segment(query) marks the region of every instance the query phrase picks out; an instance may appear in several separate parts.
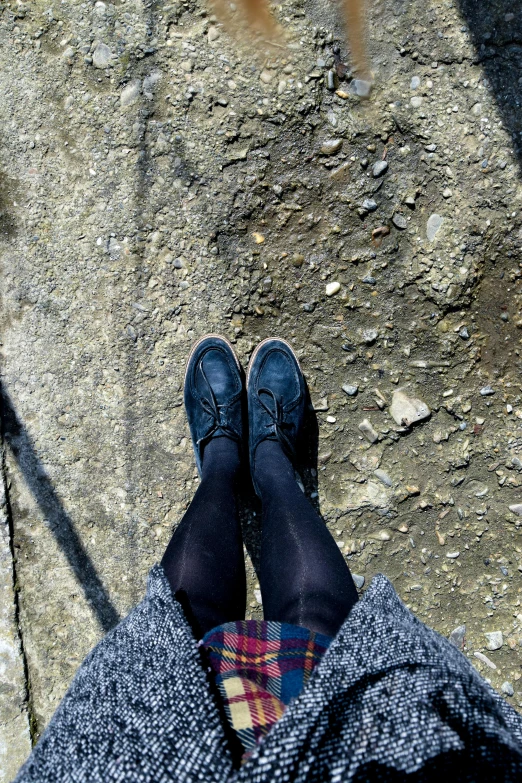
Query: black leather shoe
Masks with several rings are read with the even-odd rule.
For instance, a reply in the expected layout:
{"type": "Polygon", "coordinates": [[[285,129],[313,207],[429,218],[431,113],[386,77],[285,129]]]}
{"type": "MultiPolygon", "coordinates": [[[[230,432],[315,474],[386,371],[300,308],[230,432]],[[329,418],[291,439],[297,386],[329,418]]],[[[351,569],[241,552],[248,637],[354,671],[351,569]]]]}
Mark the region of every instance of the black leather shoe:
{"type": "Polygon", "coordinates": [[[244,385],[242,368],[230,343],[221,336],[211,334],[204,337],[196,343],[189,357],[185,374],[184,399],[198,470],[201,477],[202,456],[205,445],[213,438],[220,436],[226,436],[237,441],[241,448],[243,441],[244,385]]]}
{"type": "Polygon", "coordinates": [[[255,454],[258,444],[267,439],[279,442],[283,450],[293,463],[296,455],[296,446],[302,433],[306,407],[306,385],[297,359],[290,345],[282,339],[268,338],[259,344],[251,358],[247,376],[247,397],[249,424],[249,449],[251,473],[255,491],[260,494],[255,482],[255,454]]]}

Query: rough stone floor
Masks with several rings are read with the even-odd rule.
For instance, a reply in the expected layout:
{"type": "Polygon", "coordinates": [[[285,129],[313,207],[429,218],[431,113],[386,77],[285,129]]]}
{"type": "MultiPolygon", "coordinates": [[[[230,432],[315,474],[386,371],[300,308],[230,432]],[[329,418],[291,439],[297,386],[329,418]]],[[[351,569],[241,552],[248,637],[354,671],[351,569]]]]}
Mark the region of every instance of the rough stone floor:
{"type": "MultiPolygon", "coordinates": [[[[258,339],[278,333],[293,342],[309,382],[319,427],[317,468],[302,477],[363,589],[379,570],[389,575],[405,602],[429,625],[452,637],[477,668],[516,707],[522,707],[522,386],[521,382],[522,220],[522,14],[513,2],[461,0],[371,0],[368,24],[375,89],[367,102],[354,95],[342,29],[330,3],[290,0],[274,8],[285,35],[250,46],[232,39],[202,0],[0,1],[0,186],[2,479],[0,497],[0,782],[9,781],[46,725],[87,651],[141,598],[148,568],[159,559],[198,482],[181,401],[185,359],[195,339],[212,330],[231,338],[245,364],[258,339]]],[[[249,578],[249,612],[262,616],[256,575],[259,508],[246,496],[243,515],[249,578]]]]}

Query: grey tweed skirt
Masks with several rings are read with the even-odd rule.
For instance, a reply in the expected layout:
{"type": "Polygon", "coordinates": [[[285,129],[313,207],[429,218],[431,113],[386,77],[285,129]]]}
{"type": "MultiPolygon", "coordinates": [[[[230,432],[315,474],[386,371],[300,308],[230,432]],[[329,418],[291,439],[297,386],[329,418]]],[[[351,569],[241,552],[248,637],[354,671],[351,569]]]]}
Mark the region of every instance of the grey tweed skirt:
{"type": "Polygon", "coordinates": [[[82,664],[55,715],[16,778],[16,783],[139,783],[252,781],[256,783],[321,781],[440,781],[443,774],[448,781],[522,781],[522,718],[481,678],[463,654],[437,633],[423,625],[401,602],[390,582],[382,575],[375,577],[362,599],[357,603],[302,691],[241,768],[235,768],[227,743],[224,725],[190,628],[160,565],[151,570],[145,599],[93,649],[82,664]]]}

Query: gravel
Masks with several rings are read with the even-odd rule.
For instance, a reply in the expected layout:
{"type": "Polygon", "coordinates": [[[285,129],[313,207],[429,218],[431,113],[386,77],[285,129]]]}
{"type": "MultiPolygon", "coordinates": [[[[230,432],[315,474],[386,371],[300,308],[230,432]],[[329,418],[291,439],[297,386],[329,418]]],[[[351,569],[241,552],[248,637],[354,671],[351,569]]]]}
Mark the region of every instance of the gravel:
{"type": "Polygon", "coordinates": [[[505,695],[509,697],[513,697],[514,695],[514,690],[513,686],[510,682],[506,681],[502,683],[501,690],[505,695]]]}
{"type": "Polygon", "coordinates": [[[377,178],[383,175],[388,169],[388,161],[382,160],[377,162],[373,165],[372,172],[373,178],[377,178]]]}
{"type": "Polygon", "coordinates": [[[364,585],[365,581],[365,577],[364,576],[353,573],[352,572],[352,577],[354,582],[357,589],[361,589],[364,585]]]}
{"type": "Polygon", "coordinates": [[[500,649],[503,645],[503,635],[501,631],[491,632],[485,633],[486,640],[486,648],[491,651],[500,649]]]}
{"type": "Polygon", "coordinates": [[[392,222],[396,228],[402,230],[406,229],[408,224],[406,219],[403,215],[399,213],[395,213],[392,218],[392,222]]]}
{"type": "Polygon", "coordinates": [[[324,142],[321,147],[320,151],[322,155],[330,156],[338,152],[341,148],[343,143],[342,139],[332,139],[324,142]]]}
{"type": "Polygon", "coordinates": [[[460,650],[462,650],[464,646],[466,631],[466,625],[460,625],[454,629],[451,633],[449,637],[450,642],[460,650]]]}
{"type": "Polygon", "coordinates": [[[120,102],[122,107],[126,107],[131,105],[135,103],[138,99],[140,95],[141,89],[141,82],[138,80],[134,80],[127,85],[127,86],[123,88],[120,98],[120,102]]]}
{"type": "Polygon", "coordinates": [[[325,291],[327,296],[331,297],[340,291],[341,287],[340,283],[338,282],[332,282],[328,284],[327,283],[325,291]]]}
{"type": "Polygon", "coordinates": [[[443,223],[443,217],[436,213],[433,213],[429,218],[427,222],[426,230],[426,234],[428,241],[433,242],[443,223]]]}
{"type": "Polygon", "coordinates": [[[409,427],[430,417],[431,413],[430,409],[426,403],[419,399],[407,396],[403,390],[399,389],[393,393],[392,403],[390,407],[390,413],[395,422],[400,426],[409,427]]]}
{"type": "Polygon", "coordinates": [[[484,654],[478,651],[474,652],[474,657],[481,661],[483,663],[491,669],[495,670],[497,669],[497,665],[489,658],[484,654]]]}
{"type": "Polygon", "coordinates": [[[379,435],[368,420],[369,419],[364,419],[358,426],[359,429],[364,436],[370,443],[374,443],[378,441],[379,435]]]}
{"type": "Polygon", "coordinates": [[[100,43],[96,48],[93,53],[93,64],[96,68],[103,69],[107,68],[111,61],[113,56],[110,48],[106,44],[100,43]]]}

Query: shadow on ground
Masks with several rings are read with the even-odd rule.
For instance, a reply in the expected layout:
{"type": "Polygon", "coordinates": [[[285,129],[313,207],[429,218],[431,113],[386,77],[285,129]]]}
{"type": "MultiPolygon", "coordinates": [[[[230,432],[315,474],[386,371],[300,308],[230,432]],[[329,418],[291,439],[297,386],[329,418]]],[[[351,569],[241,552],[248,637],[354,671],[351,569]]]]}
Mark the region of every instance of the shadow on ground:
{"type": "Polygon", "coordinates": [[[37,456],[33,443],[6,390],[0,385],[0,408],[4,442],[8,445],[27,484],[57,542],[64,554],[83,591],[85,597],[103,630],[107,632],[119,622],[119,616],[74,526],[73,522],[66,513],[43,465],[37,456]]]}
{"type": "Polygon", "coordinates": [[[483,69],[489,83],[489,88],[497,103],[505,126],[512,138],[513,150],[522,165],[522,116],[520,108],[522,96],[522,20],[519,7],[507,0],[485,0],[479,4],[473,0],[459,0],[458,5],[477,53],[477,59],[483,69]]]}

